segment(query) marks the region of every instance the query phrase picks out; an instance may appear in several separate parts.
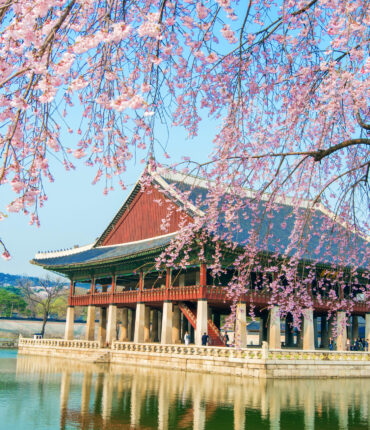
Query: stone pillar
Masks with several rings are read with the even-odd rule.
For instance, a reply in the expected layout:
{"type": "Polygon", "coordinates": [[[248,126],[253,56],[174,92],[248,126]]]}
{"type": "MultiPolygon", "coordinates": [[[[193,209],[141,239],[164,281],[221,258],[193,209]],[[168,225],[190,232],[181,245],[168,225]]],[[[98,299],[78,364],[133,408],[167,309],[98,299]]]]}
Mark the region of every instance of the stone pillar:
{"type": "Polygon", "coordinates": [[[134,342],[137,343],[143,343],[144,341],[144,335],[145,313],[145,304],[143,303],[137,303],[136,308],[135,326],[134,333],[134,342]]]}
{"type": "Polygon", "coordinates": [[[163,344],[171,344],[172,342],[172,327],[173,313],[172,309],[173,307],[172,302],[167,302],[167,301],[163,303],[162,323],[161,340],[162,345],[163,344]]]}
{"type": "Polygon", "coordinates": [[[195,344],[198,345],[202,345],[202,336],[204,333],[208,334],[208,304],[207,300],[201,299],[197,301],[197,320],[195,334],[195,344]]]}
{"type": "Polygon", "coordinates": [[[278,306],[272,306],[274,307],[270,310],[269,329],[268,337],[269,349],[280,349],[281,347],[281,343],[280,320],[280,311],[278,306]]]}
{"type": "Polygon", "coordinates": [[[327,323],[328,325],[327,316],[325,315],[323,316],[321,316],[321,347],[327,349],[328,349],[329,345],[329,341],[328,330],[327,323]]]}
{"type": "Polygon", "coordinates": [[[66,321],[65,331],[65,335],[64,339],[67,340],[73,340],[74,336],[74,307],[72,306],[68,306],[67,308],[66,321]]]}
{"type": "Polygon", "coordinates": [[[244,348],[248,345],[247,344],[246,311],[246,304],[244,303],[238,303],[237,305],[236,312],[236,316],[235,339],[235,346],[238,348],[244,348]]]}
{"type": "Polygon", "coordinates": [[[87,309],[87,317],[86,328],[85,339],[91,341],[95,340],[95,310],[96,310],[95,306],[91,305],[89,305],[87,309]]]}
{"type": "Polygon", "coordinates": [[[173,313],[172,332],[172,343],[176,344],[181,343],[180,330],[180,316],[181,318],[180,311],[178,305],[173,306],[173,313]]]}
{"type": "MultiPolygon", "coordinates": [[[[370,346],[370,313],[366,313],[365,318],[365,338],[370,346]]],[[[369,349],[370,351],[370,348],[369,349]]]]}
{"type": "Polygon", "coordinates": [[[293,329],[293,324],[292,326],[293,320],[292,314],[288,313],[285,320],[285,346],[288,347],[288,348],[293,346],[294,342],[293,329]]]}
{"type": "Polygon", "coordinates": [[[121,324],[120,341],[125,342],[128,340],[128,308],[123,308],[121,311],[121,324]]]}
{"type": "Polygon", "coordinates": [[[108,310],[108,318],[107,327],[106,338],[106,342],[109,346],[115,339],[116,341],[117,331],[117,307],[118,306],[110,304],[108,310]]]}
{"type": "Polygon", "coordinates": [[[159,341],[158,332],[158,311],[155,309],[153,309],[152,312],[152,322],[151,341],[153,342],[157,342],[159,341]]]}
{"type": "Polygon", "coordinates": [[[359,329],[358,320],[358,316],[354,315],[352,315],[352,325],[351,338],[352,342],[359,337],[359,329]]]}
{"type": "Polygon", "coordinates": [[[107,317],[107,309],[102,307],[101,306],[100,311],[99,325],[98,332],[98,338],[99,342],[104,343],[106,339],[106,335],[107,317]]]}
{"type": "Polygon", "coordinates": [[[150,342],[150,308],[149,306],[145,306],[144,319],[144,342],[150,342]]]}
{"type": "Polygon", "coordinates": [[[312,308],[308,309],[304,309],[302,313],[303,315],[303,350],[315,350],[314,331],[313,310],[312,308]]]}
{"type": "Polygon", "coordinates": [[[342,311],[338,311],[337,314],[337,351],[345,351],[346,349],[347,334],[346,323],[346,313],[342,311]]]}

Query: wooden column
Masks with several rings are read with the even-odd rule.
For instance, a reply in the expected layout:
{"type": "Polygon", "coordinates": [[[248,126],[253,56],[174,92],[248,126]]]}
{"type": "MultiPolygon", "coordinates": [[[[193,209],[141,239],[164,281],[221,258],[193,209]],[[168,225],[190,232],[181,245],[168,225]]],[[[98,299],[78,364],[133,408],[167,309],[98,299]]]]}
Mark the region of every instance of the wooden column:
{"type": "Polygon", "coordinates": [[[169,289],[171,286],[171,269],[169,268],[167,268],[166,273],[166,289],[169,289]]]}
{"type": "Polygon", "coordinates": [[[72,297],[74,294],[74,282],[75,281],[71,280],[70,285],[69,297],[72,297]]]}
{"type": "Polygon", "coordinates": [[[139,291],[142,291],[144,288],[144,275],[142,270],[140,270],[139,277],[139,291]]]}
{"type": "Polygon", "coordinates": [[[202,263],[200,266],[200,285],[202,286],[206,286],[207,284],[207,267],[205,263],[202,263]]]}

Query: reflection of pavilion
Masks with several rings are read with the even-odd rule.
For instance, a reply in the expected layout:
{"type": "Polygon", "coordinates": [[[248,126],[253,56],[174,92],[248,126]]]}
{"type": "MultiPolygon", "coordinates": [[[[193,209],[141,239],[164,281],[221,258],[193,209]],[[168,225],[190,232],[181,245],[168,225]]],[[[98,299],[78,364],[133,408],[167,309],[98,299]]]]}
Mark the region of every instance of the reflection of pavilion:
{"type": "MultiPolygon", "coordinates": [[[[230,300],[225,287],[235,274],[230,262],[242,248],[242,241],[236,251],[223,250],[224,274],[216,279],[207,267],[212,261],[215,246],[210,243],[204,251],[205,261],[200,262],[200,247],[195,243],[189,254],[189,261],[185,270],[156,270],[154,262],[175,236],[181,225],[188,222],[201,211],[195,200],[202,199],[207,192],[205,181],[195,177],[191,181],[172,171],[152,172],[152,184],[142,192],[139,181],[117,214],[101,236],[93,245],[62,252],[39,253],[32,262],[55,272],[61,273],[71,279],[71,284],[65,336],[67,340],[73,339],[74,306],[87,306],[86,340],[94,340],[96,312],[99,318],[98,339],[103,343],[111,344],[113,340],[144,342],[179,343],[183,341],[185,332],[189,332],[197,345],[201,345],[202,334],[206,332],[210,337],[212,345],[219,346],[225,344],[220,332],[221,318],[230,312],[230,300]],[[190,185],[194,185],[191,192],[195,205],[185,206],[179,194],[170,187],[174,184],[184,191],[190,191],[190,185]],[[89,288],[82,293],[75,285],[84,283],[89,288]],[[163,218],[167,219],[167,235],[161,228],[163,218]]],[[[261,279],[266,276],[271,283],[273,275],[261,272],[253,272],[250,277],[250,288],[237,306],[236,341],[241,348],[247,345],[246,316],[248,306],[252,304],[256,316],[261,318],[259,344],[268,340],[270,349],[281,348],[280,314],[277,305],[269,311],[270,295],[262,286],[261,279]]],[[[333,319],[328,319],[329,301],[317,301],[313,295],[313,307],[304,310],[303,331],[295,338],[292,328],[292,315],[288,314],[285,323],[285,346],[297,346],[307,350],[316,349],[320,335],[321,346],[327,348],[333,329],[333,319]],[[318,330],[318,319],[320,319],[320,334],[318,330]]],[[[366,335],[370,337],[370,322],[369,305],[357,299],[353,304],[351,338],[358,337],[358,316],[366,316],[366,335]]],[[[339,310],[336,318],[339,335],[337,341],[338,350],[345,349],[347,334],[342,328],[345,312],[339,310]]],[[[326,212],[318,208],[313,216],[313,229],[323,223],[328,216],[326,212]]],[[[317,265],[315,282],[326,277],[332,266],[317,265]]],[[[274,241],[283,240],[278,223],[274,223],[271,232],[274,241]]],[[[294,226],[293,205],[285,204],[283,210],[292,214],[287,231],[294,226]]],[[[338,288],[329,279],[327,290],[338,288]]],[[[353,238],[360,241],[364,251],[367,245],[361,238],[353,238]]],[[[308,247],[312,252],[313,243],[309,242],[308,247]]]]}
{"type": "Polygon", "coordinates": [[[229,417],[234,429],[257,428],[259,422],[269,423],[270,429],[279,430],[284,416],[292,411],[298,411],[296,428],[311,430],[315,429],[315,421],[325,414],[331,417],[332,428],[347,429],[349,410],[359,411],[360,417],[365,423],[370,417],[370,387],[367,381],[355,380],[261,380],[205,374],[155,370],[132,367],[125,368],[118,366],[108,367],[84,364],[80,366],[69,360],[50,359],[41,357],[37,362],[31,357],[19,357],[17,363],[17,376],[25,373],[44,374],[54,372],[61,374],[60,391],[60,428],[72,427],[84,430],[93,428],[104,429],[153,429],[168,430],[170,423],[176,423],[176,428],[192,428],[196,430],[204,430],[206,423],[217,425],[217,415],[221,409],[230,411],[229,417]],[[74,399],[76,399],[76,386],[81,391],[79,407],[70,398],[72,383],[74,388],[74,399]]]}

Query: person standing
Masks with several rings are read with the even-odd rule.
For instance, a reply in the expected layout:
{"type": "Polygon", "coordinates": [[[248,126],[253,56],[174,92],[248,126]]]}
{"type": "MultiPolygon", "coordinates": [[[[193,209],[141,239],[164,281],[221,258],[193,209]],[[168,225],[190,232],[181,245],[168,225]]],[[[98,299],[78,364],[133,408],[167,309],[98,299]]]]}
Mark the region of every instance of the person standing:
{"type": "Polygon", "coordinates": [[[202,337],[202,346],[207,346],[209,338],[209,336],[204,332],[204,333],[202,337]]]}
{"type": "Polygon", "coordinates": [[[190,341],[190,336],[188,332],[186,330],[184,337],[184,339],[185,345],[189,345],[190,341]]]}

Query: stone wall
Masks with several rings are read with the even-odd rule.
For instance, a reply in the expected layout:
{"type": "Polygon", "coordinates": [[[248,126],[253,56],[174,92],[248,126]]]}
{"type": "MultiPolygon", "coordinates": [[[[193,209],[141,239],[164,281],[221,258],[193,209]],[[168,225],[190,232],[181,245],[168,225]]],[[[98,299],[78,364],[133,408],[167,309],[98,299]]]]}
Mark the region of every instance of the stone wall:
{"type": "Polygon", "coordinates": [[[142,367],[154,367],[196,372],[208,373],[261,378],[328,378],[349,377],[353,378],[370,377],[370,354],[366,352],[359,353],[347,352],[323,352],[312,351],[298,352],[294,350],[268,350],[266,346],[262,349],[243,349],[173,345],[147,344],[138,344],[126,342],[114,342],[110,348],[101,348],[100,343],[92,341],[42,340],[21,339],[19,343],[19,354],[38,355],[53,357],[65,357],[78,360],[99,363],[110,363],[120,365],[134,365],[142,367]]]}

